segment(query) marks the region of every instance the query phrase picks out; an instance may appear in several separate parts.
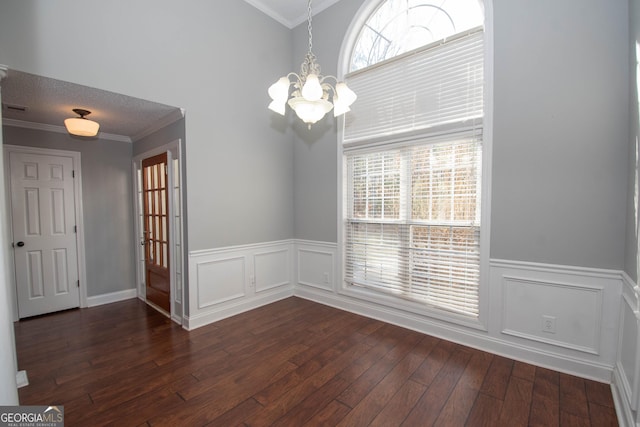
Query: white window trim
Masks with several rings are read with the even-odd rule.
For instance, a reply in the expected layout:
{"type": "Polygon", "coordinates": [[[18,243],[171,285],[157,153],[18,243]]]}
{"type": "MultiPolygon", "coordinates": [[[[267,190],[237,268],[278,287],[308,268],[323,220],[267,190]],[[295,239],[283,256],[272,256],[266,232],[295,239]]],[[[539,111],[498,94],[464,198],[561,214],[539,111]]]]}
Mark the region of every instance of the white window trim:
{"type": "MultiPolygon", "coordinates": [[[[484,39],[484,74],[485,78],[484,93],[482,187],[481,200],[480,267],[479,296],[479,317],[475,319],[431,307],[426,308],[423,304],[402,300],[366,289],[345,286],[344,277],[344,245],[345,241],[343,220],[345,213],[343,186],[346,178],[346,166],[343,161],[344,153],[342,144],[344,125],[344,117],[340,117],[337,135],[337,196],[338,243],[337,270],[340,275],[340,280],[336,282],[335,292],[346,297],[355,298],[416,314],[484,331],[488,330],[489,309],[490,267],[491,208],[493,124],[493,89],[494,73],[493,64],[494,60],[493,39],[493,0],[483,0],[485,18],[484,39]]],[[[351,55],[357,39],[359,30],[382,0],[366,0],[357,12],[348,29],[342,44],[338,61],[338,78],[342,79],[349,71],[351,55]]]]}

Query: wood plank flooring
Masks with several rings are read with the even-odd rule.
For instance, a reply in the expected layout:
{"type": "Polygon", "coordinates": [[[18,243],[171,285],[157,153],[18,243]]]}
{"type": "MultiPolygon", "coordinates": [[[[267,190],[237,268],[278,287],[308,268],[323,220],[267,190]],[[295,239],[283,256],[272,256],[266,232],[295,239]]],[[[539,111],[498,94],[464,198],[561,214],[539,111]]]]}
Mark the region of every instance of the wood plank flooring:
{"type": "Polygon", "coordinates": [[[19,389],[21,404],[64,405],[66,426],[431,426],[618,426],[609,386],[501,357],[297,298],[288,299],[187,332],[138,300],[132,300],[93,308],[68,311],[16,322],[15,329],[19,368],[27,371],[30,385],[19,389]]]}

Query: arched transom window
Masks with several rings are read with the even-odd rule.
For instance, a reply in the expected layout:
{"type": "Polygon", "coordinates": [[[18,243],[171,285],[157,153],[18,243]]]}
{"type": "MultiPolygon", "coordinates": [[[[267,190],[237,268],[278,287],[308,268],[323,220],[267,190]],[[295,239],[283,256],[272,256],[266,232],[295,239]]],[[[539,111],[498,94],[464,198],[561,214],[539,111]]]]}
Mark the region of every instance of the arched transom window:
{"type": "Polygon", "coordinates": [[[350,71],[358,70],[414,49],[465,31],[483,24],[483,12],[479,0],[387,0],[381,4],[365,23],[360,32],[353,52],[350,67],[350,71]]]}

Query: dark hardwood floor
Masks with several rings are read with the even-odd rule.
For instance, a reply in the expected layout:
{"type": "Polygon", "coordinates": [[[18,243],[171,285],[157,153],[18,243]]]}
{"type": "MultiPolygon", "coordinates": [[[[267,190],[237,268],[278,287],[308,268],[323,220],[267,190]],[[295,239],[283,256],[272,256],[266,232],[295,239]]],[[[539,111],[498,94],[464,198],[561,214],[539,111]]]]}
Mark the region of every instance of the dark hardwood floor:
{"type": "Polygon", "coordinates": [[[15,328],[19,368],[27,371],[30,384],[19,390],[21,404],[64,405],[66,426],[265,426],[269,425],[286,426],[430,426],[614,426],[617,422],[609,385],[586,380],[497,356],[298,298],[291,298],[188,332],[137,300],[59,313],[17,322],[15,328]]]}

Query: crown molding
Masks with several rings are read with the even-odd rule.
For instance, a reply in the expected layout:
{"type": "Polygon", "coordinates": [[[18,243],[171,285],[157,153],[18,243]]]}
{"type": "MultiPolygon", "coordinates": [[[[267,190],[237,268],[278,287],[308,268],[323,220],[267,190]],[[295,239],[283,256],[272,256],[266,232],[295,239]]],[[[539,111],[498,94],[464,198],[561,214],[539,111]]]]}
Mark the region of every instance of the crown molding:
{"type": "Polygon", "coordinates": [[[258,0],[246,0],[244,1],[261,11],[270,17],[291,30],[293,27],[293,23],[278,13],[273,9],[265,5],[262,1],[258,0]]]}
{"type": "Polygon", "coordinates": [[[185,110],[181,108],[176,108],[176,109],[164,117],[159,120],[155,122],[150,126],[139,133],[133,136],[131,139],[132,142],[136,142],[165,127],[170,125],[179,120],[183,119],[185,116],[185,110]]]}
{"type": "MultiPolygon", "coordinates": [[[[266,5],[264,0],[246,0],[244,1],[261,11],[287,28],[292,29],[307,21],[308,17],[306,7],[304,13],[293,19],[287,19],[280,13],[273,8],[266,5]]],[[[340,0],[322,0],[320,1],[316,1],[312,8],[312,13],[314,16],[318,13],[326,9],[339,1],[340,0]]]]}
{"type": "MultiPolygon", "coordinates": [[[[3,125],[22,128],[45,131],[65,134],[69,134],[64,126],[53,125],[10,119],[3,119],[2,122],[3,125]]],[[[131,143],[133,142],[131,138],[127,136],[107,133],[103,132],[99,132],[96,138],[107,140],[131,143]]]]}

